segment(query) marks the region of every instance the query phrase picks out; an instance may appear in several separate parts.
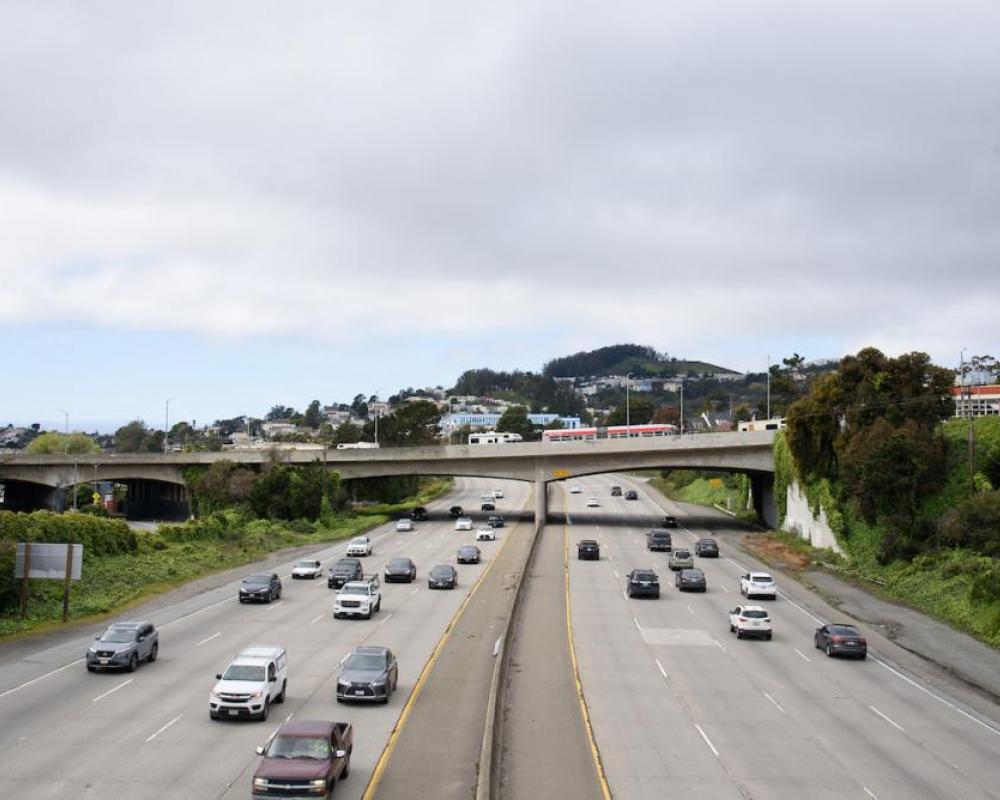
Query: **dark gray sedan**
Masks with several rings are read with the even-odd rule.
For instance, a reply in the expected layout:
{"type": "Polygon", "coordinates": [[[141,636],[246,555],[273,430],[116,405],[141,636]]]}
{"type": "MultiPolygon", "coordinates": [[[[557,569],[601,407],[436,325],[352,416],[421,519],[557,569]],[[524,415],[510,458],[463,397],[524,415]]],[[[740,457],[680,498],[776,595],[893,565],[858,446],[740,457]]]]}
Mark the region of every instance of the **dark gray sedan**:
{"type": "Polygon", "coordinates": [[[816,648],[821,649],[830,657],[837,655],[850,655],[864,660],[867,656],[867,643],[865,637],[854,625],[846,624],[827,624],[817,629],[814,636],[814,643],[816,648]]]}
{"type": "Polygon", "coordinates": [[[705,576],[702,570],[694,568],[690,569],[683,569],[675,573],[675,583],[677,588],[682,591],[699,591],[703,592],[707,591],[707,585],[705,576]]]}
{"type": "Polygon", "coordinates": [[[415,564],[410,558],[403,557],[393,559],[385,566],[384,577],[386,582],[412,582],[416,577],[417,572],[415,564]]]}
{"type": "Polygon", "coordinates": [[[428,587],[432,589],[438,588],[443,589],[454,589],[457,585],[457,572],[453,566],[445,564],[433,567],[428,574],[428,587]]]}
{"type": "Polygon", "coordinates": [[[480,563],[481,557],[481,551],[477,546],[471,545],[466,545],[459,548],[457,555],[457,562],[460,564],[469,563],[467,564],[480,563]]]}
{"type": "Polygon", "coordinates": [[[359,646],[354,649],[348,658],[337,681],[336,694],[336,702],[353,701],[362,701],[388,703],[391,695],[398,683],[398,664],[396,658],[388,648],[375,646],[359,646]]]}
{"type": "Polygon", "coordinates": [[[113,624],[97,638],[88,650],[86,656],[87,669],[92,672],[103,669],[119,669],[131,672],[137,668],[140,661],[154,662],[158,655],[158,633],[151,622],[143,621],[128,621],[113,624]]]}

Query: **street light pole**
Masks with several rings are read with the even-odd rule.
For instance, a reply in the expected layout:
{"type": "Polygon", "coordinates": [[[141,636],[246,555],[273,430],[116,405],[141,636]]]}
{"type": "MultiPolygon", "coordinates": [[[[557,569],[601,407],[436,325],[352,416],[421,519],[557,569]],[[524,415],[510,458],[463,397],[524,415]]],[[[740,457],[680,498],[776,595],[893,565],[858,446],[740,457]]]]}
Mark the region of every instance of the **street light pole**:
{"type": "Polygon", "coordinates": [[[171,397],[166,399],[165,404],[165,416],[164,435],[163,452],[167,454],[168,448],[169,426],[169,403],[176,398],[171,397]]]}
{"type": "Polygon", "coordinates": [[[627,373],[626,378],[626,420],[627,438],[631,438],[630,425],[630,380],[632,376],[632,373],[627,373]]]}
{"type": "Polygon", "coordinates": [[[683,435],[684,431],[684,384],[682,379],[680,386],[680,420],[679,418],[680,426],[680,434],[683,435]]]}
{"type": "Polygon", "coordinates": [[[767,394],[766,413],[766,417],[769,421],[771,418],[771,389],[770,366],[770,358],[768,353],[766,357],[767,363],[766,369],[767,377],[767,394]]]}

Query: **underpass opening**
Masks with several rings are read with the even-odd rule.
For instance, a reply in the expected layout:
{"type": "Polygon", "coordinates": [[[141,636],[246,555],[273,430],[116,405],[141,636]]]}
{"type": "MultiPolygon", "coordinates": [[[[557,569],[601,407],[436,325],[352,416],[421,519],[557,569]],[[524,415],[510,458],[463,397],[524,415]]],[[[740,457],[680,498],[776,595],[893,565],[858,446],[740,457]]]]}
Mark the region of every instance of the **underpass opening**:
{"type": "Polygon", "coordinates": [[[62,510],[68,492],[66,487],[55,487],[35,482],[5,478],[0,481],[0,510],[19,512],[29,512],[37,510],[62,510]]]}

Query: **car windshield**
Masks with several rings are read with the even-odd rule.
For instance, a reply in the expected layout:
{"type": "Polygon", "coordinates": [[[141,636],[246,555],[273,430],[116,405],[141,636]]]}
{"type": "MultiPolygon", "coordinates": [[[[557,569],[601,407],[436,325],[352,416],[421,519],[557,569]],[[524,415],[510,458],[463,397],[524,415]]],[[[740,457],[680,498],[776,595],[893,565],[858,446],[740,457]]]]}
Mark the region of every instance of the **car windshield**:
{"type": "Polygon", "coordinates": [[[136,630],[120,629],[109,629],[100,636],[100,641],[111,643],[123,643],[135,641],[136,634],[136,630]]]}
{"type": "Polygon", "coordinates": [[[229,666],[223,676],[223,680],[245,681],[262,682],[265,678],[265,667],[261,665],[234,664],[229,666]]]}
{"type": "Polygon", "coordinates": [[[643,571],[641,572],[637,571],[633,573],[633,580],[656,580],[657,578],[656,574],[650,571],[643,571]]]}
{"type": "Polygon", "coordinates": [[[476,548],[472,547],[464,547],[459,550],[461,555],[466,556],[474,555],[478,552],[476,548]]]}
{"type": "Polygon", "coordinates": [[[326,760],[331,756],[331,744],[327,739],[299,736],[283,736],[279,735],[273,739],[266,752],[266,756],[270,758],[296,758],[326,760]]]}
{"type": "Polygon", "coordinates": [[[243,583],[249,585],[266,585],[270,583],[270,576],[266,575],[251,575],[244,579],[243,583]]]}
{"type": "Polygon", "coordinates": [[[682,570],[682,578],[692,580],[700,580],[704,578],[703,573],[699,570],[682,570]]]}
{"type": "Polygon", "coordinates": [[[303,568],[313,568],[317,567],[319,562],[312,560],[300,560],[297,564],[298,567],[303,568]]]}
{"type": "Polygon", "coordinates": [[[342,560],[338,561],[334,568],[339,570],[342,569],[350,570],[354,569],[357,562],[350,560],[342,560]]]}
{"type": "Polygon", "coordinates": [[[758,610],[748,609],[743,612],[742,616],[753,619],[762,619],[768,617],[768,612],[762,610],[758,610]]]}
{"type": "Polygon", "coordinates": [[[367,595],[368,593],[368,584],[359,583],[347,583],[341,591],[344,594],[358,594],[367,595]]]}
{"type": "Polygon", "coordinates": [[[471,523],[471,518],[467,517],[460,517],[458,521],[462,523],[471,523]]]}
{"type": "Polygon", "coordinates": [[[752,582],[765,584],[766,583],[772,583],[773,579],[767,575],[756,575],[751,577],[752,582]]]}
{"type": "Polygon", "coordinates": [[[372,654],[353,654],[347,663],[346,669],[369,671],[382,670],[385,666],[385,661],[383,656],[372,654]]]}
{"type": "Polygon", "coordinates": [[[861,636],[858,630],[852,626],[833,625],[829,627],[829,632],[836,635],[855,636],[861,636]]]}
{"type": "Polygon", "coordinates": [[[716,547],[716,541],[709,539],[702,540],[698,543],[703,547],[716,547]]]}
{"type": "Polygon", "coordinates": [[[451,567],[447,566],[437,566],[432,569],[431,574],[436,577],[450,577],[452,573],[451,567]]]}
{"type": "Polygon", "coordinates": [[[359,544],[364,545],[368,543],[367,537],[357,537],[352,540],[351,544],[359,544]]]}
{"type": "Polygon", "coordinates": [[[388,567],[391,570],[408,570],[410,567],[410,560],[401,558],[399,559],[394,559],[389,562],[388,567]]]}
{"type": "Polygon", "coordinates": [[[674,559],[687,559],[691,557],[690,553],[685,550],[678,550],[674,552],[674,559]]]}

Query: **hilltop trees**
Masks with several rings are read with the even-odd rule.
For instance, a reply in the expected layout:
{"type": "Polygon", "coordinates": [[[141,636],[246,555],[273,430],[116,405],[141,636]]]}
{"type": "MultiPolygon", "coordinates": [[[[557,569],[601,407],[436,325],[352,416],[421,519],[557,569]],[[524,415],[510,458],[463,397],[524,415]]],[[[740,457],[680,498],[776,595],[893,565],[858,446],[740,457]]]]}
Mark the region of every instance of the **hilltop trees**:
{"type": "Polygon", "coordinates": [[[75,433],[66,435],[58,432],[48,432],[38,436],[28,444],[25,451],[29,454],[62,454],[79,455],[100,452],[100,447],[91,437],[81,433],[75,433]]]}

